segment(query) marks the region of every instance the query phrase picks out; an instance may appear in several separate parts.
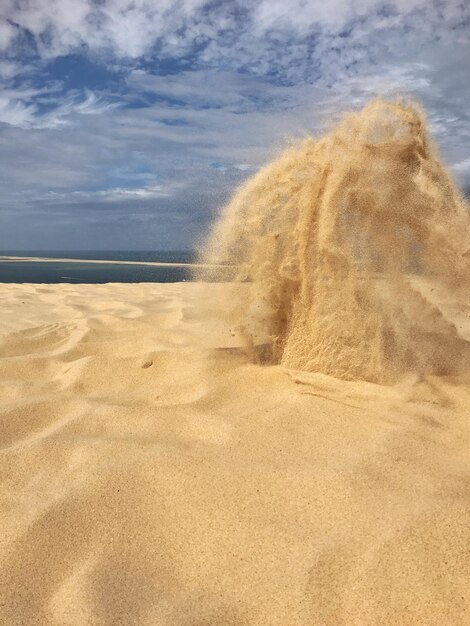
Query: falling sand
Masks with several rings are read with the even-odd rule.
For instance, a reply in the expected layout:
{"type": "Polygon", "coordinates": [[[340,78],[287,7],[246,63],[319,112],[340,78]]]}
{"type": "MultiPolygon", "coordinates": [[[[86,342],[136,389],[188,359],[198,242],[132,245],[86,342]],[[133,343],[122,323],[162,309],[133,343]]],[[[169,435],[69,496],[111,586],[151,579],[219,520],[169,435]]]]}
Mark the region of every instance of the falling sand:
{"type": "Polygon", "coordinates": [[[455,326],[423,292],[423,286],[431,281],[434,289],[461,290],[469,284],[470,219],[468,209],[437,157],[417,107],[375,99],[359,112],[346,115],[340,125],[318,141],[308,138],[290,148],[241,187],[219,218],[202,253],[205,262],[234,264],[239,267],[235,282],[249,282],[245,289],[234,288],[228,317],[233,326],[244,335],[249,346],[267,338],[273,345],[273,360],[290,368],[329,374],[339,378],[389,382],[412,370],[420,375],[458,373],[470,363],[468,343],[457,335],[455,326]]]}

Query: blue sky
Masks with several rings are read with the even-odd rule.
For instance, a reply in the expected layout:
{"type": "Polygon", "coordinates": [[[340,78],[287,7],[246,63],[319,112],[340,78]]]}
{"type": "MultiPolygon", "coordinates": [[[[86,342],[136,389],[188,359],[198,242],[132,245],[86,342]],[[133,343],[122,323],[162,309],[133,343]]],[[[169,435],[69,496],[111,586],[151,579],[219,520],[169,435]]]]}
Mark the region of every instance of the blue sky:
{"type": "Polygon", "coordinates": [[[309,0],[242,0],[205,2],[196,0],[0,0],[0,186],[0,249],[188,249],[238,183],[277,153],[293,137],[320,133],[346,110],[359,107],[371,97],[404,95],[420,101],[427,113],[430,131],[440,148],[441,157],[464,190],[470,188],[470,3],[462,0],[309,0]]]}

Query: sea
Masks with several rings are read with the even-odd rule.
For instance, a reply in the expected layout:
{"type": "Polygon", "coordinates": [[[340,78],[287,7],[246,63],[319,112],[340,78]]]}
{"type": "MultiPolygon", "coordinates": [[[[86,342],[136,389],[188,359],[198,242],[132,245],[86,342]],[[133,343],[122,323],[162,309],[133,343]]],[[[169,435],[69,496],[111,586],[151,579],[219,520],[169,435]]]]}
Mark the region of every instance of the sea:
{"type": "Polygon", "coordinates": [[[196,253],[189,251],[76,251],[54,250],[45,252],[36,250],[0,250],[0,256],[35,257],[42,259],[72,259],[76,261],[26,261],[4,260],[0,261],[0,283],[34,283],[49,284],[68,283],[72,284],[85,283],[95,284],[112,282],[125,283],[148,282],[167,283],[191,280],[191,267],[177,266],[162,266],[91,263],[86,260],[111,261],[120,261],[172,263],[194,263],[196,253]]]}

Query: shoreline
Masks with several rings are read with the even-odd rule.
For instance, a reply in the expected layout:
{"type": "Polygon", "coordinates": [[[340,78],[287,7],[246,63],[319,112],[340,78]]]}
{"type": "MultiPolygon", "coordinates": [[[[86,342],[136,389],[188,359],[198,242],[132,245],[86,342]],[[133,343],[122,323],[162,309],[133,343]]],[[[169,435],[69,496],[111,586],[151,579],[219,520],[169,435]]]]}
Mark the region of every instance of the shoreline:
{"type": "Polygon", "coordinates": [[[104,260],[88,259],[52,258],[17,256],[8,256],[0,255],[0,263],[15,262],[36,262],[55,263],[59,262],[76,263],[106,264],[117,265],[139,265],[161,267],[188,267],[201,268],[224,267],[231,267],[227,265],[216,265],[196,263],[172,262],[133,261],[104,260]]]}

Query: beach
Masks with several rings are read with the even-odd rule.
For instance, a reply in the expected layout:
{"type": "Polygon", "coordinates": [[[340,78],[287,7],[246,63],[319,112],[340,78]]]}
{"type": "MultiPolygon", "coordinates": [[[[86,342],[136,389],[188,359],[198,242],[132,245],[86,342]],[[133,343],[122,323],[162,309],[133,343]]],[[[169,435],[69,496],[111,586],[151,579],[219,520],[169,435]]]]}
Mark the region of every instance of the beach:
{"type": "MultiPolygon", "coordinates": [[[[391,386],[354,381],[257,362],[244,350],[237,334],[217,316],[215,303],[226,300],[228,285],[191,283],[137,284],[1,284],[0,339],[0,624],[68,626],[220,626],[470,625],[470,454],[470,387],[465,376],[405,376],[391,386]]],[[[464,299],[450,302],[436,289],[433,304],[453,324],[463,341],[470,337],[470,307],[464,299]]]]}

